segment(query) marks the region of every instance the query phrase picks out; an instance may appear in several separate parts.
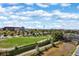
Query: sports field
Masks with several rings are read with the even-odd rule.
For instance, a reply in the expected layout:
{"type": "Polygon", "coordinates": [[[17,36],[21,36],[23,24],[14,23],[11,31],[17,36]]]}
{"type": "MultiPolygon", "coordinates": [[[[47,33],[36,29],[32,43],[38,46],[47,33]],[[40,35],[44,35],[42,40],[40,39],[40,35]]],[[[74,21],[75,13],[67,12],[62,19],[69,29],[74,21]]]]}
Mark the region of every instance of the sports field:
{"type": "Polygon", "coordinates": [[[4,39],[6,40],[1,40],[0,43],[0,48],[9,48],[17,46],[27,45],[32,44],[39,41],[50,38],[47,36],[41,36],[33,37],[35,36],[30,36],[28,37],[20,37],[8,38],[4,39]]]}

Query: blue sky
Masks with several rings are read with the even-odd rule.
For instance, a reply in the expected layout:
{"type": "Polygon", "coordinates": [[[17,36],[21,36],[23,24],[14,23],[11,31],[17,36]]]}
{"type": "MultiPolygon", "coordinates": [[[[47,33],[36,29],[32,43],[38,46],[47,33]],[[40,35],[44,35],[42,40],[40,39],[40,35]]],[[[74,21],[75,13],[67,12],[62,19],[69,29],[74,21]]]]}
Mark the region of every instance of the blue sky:
{"type": "Polygon", "coordinates": [[[53,29],[51,28],[56,29],[79,29],[79,3],[0,3],[0,28],[8,26],[11,27],[22,27],[22,26],[26,28],[32,28],[47,29],[53,29]]]}

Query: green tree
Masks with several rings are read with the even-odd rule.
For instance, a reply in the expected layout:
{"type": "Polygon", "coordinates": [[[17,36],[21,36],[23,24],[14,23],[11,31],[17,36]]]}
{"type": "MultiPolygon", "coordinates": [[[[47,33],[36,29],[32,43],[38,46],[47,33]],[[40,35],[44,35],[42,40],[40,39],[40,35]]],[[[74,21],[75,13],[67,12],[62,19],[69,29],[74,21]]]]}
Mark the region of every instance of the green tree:
{"type": "Polygon", "coordinates": [[[53,36],[54,41],[62,40],[63,38],[63,33],[60,31],[56,31],[52,33],[52,38],[53,36]]]}

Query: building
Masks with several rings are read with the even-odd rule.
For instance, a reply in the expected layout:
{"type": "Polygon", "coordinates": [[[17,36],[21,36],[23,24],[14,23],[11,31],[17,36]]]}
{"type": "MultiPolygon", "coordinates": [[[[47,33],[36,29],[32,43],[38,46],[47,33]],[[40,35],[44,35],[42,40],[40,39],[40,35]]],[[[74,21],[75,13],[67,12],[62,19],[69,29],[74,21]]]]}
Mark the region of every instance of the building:
{"type": "Polygon", "coordinates": [[[25,27],[4,27],[3,30],[7,30],[14,31],[21,30],[25,27]]]}
{"type": "Polygon", "coordinates": [[[67,33],[68,34],[64,34],[63,36],[66,40],[70,40],[79,41],[79,34],[75,34],[67,33]]]}
{"type": "Polygon", "coordinates": [[[13,32],[9,32],[12,33],[12,35],[23,35],[24,37],[25,33],[25,28],[23,27],[6,27],[2,28],[4,30],[2,31],[8,30],[13,32]]]}

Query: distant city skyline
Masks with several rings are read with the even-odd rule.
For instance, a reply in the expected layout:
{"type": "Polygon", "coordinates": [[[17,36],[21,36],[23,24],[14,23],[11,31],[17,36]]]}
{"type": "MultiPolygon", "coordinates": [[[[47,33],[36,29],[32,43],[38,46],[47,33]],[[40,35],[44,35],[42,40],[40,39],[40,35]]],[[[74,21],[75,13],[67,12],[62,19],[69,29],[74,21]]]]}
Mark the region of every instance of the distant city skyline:
{"type": "Polygon", "coordinates": [[[34,4],[30,3],[12,3],[14,4],[10,3],[0,3],[0,28],[7,27],[22,27],[36,29],[34,28],[39,29],[37,28],[42,29],[79,29],[79,3],[32,3],[34,4]]]}

